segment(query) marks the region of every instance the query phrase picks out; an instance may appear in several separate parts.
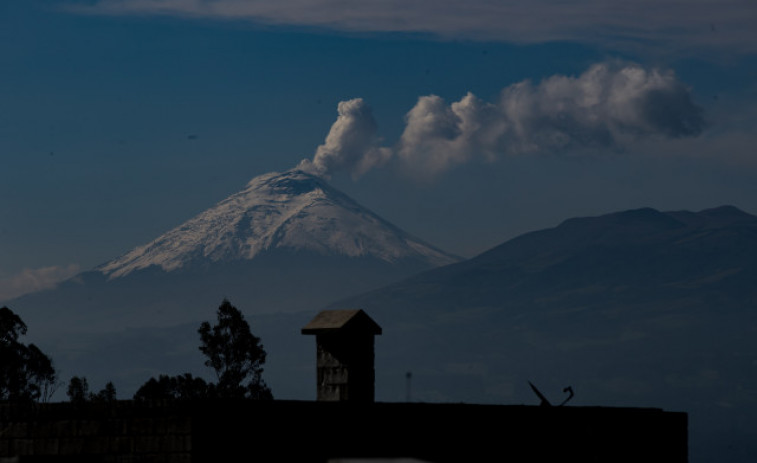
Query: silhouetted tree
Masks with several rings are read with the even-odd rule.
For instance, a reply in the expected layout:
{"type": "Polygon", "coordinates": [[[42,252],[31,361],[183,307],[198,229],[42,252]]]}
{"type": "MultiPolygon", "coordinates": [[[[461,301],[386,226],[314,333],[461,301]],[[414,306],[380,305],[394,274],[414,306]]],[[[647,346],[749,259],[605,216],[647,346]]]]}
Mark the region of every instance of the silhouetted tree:
{"type": "Polygon", "coordinates": [[[103,389],[96,394],[91,394],[91,400],[95,401],[106,402],[112,402],[116,400],[116,388],[112,382],[108,382],[103,389]]]}
{"type": "Polygon", "coordinates": [[[85,377],[81,377],[73,376],[70,381],[67,390],[67,394],[70,402],[80,404],[86,402],[89,398],[89,388],[87,380],[85,377]]]}
{"type": "Polygon", "coordinates": [[[203,322],[198,331],[201,338],[201,344],[200,349],[207,358],[205,364],[214,369],[218,382],[216,388],[218,397],[242,397],[256,399],[272,399],[272,393],[262,378],[263,366],[266,358],[266,353],[258,337],[253,335],[248,324],[239,310],[231,304],[228,300],[224,299],[217,311],[217,324],[211,327],[210,322],[203,322]]]}
{"type": "Polygon", "coordinates": [[[164,400],[168,399],[173,400],[209,398],[215,396],[215,386],[198,377],[194,377],[188,373],[183,374],[185,375],[175,376],[160,375],[158,379],[151,378],[135,393],[134,400],[164,400]]]}
{"type": "Polygon", "coordinates": [[[73,376],[70,381],[67,390],[67,394],[69,398],[70,402],[80,404],[88,401],[105,402],[111,402],[116,400],[116,389],[113,383],[109,382],[97,393],[89,393],[89,386],[86,377],[81,377],[73,376]]]}
{"type": "Polygon", "coordinates": [[[57,377],[52,360],[33,344],[26,345],[18,341],[19,335],[26,335],[27,327],[20,317],[7,307],[1,307],[0,312],[0,400],[13,401],[47,401],[55,390],[57,377]]]}
{"type": "Polygon", "coordinates": [[[209,383],[198,377],[193,377],[189,372],[179,376],[160,375],[157,379],[153,377],[140,387],[134,396],[134,400],[174,400],[212,398],[218,397],[233,398],[272,399],[272,393],[261,377],[263,371],[262,366],[265,362],[266,353],[258,338],[251,333],[250,328],[239,310],[232,306],[228,300],[224,300],[217,311],[218,323],[211,327],[210,322],[203,322],[198,330],[201,338],[201,344],[199,348],[207,357],[205,364],[215,371],[218,383],[209,383]]]}

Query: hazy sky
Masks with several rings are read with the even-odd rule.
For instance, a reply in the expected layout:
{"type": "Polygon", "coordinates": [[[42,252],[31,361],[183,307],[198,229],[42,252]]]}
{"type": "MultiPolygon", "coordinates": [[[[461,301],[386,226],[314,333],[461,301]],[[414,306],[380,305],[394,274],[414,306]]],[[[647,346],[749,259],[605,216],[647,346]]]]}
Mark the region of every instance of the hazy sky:
{"type": "Polygon", "coordinates": [[[566,218],[641,207],[699,210],[728,203],[757,214],[757,4],[752,0],[527,1],[523,0],[368,0],[354,3],[331,0],[3,0],[0,9],[0,300],[91,268],[152,239],[240,189],[253,176],[298,166],[331,178],[336,186],[400,227],[450,252],[471,256],[526,231],[557,225],[566,218]]]}

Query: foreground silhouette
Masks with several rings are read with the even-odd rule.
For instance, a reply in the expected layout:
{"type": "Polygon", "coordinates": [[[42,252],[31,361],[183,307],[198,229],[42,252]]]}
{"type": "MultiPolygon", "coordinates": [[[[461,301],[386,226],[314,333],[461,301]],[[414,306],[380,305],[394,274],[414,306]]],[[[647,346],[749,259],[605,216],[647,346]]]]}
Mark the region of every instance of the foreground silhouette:
{"type": "Polygon", "coordinates": [[[3,306],[0,310],[0,401],[47,401],[52,395],[56,387],[57,376],[51,359],[33,344],[26,345],[18,341],[19,336],[27,334],[27,327],[20,317],[7,307],[3,306]]]}
{"type": "Polygon", "coordinates": [[[176,376],[160,375],[158,379],[150,378],[137,392],[133,398],[141,400],[169,399],[228,398],[242,398],[258,400],[268,400],[273,399],[272,393],[262,378],[263,368],[266,358],[266,353],[260,339],[251,333],[249,325],[240,311],[225,298],[217,310],[217,324],[211,326],[209,322],[203,322],[198,330],[201,340],[200,350],[207,358],[205,365],[213,369],[218,383],[208,383],[204,379],[187,374],[176,376]]]}

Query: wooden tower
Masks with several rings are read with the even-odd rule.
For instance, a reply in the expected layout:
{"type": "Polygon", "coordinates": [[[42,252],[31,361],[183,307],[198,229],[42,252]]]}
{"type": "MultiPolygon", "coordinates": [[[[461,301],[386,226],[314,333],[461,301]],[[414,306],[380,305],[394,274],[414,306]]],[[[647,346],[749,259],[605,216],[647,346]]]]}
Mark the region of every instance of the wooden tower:
{"type": "Polygon", "coordinates": [[[340,401],[373,402],[375,391],[374,350],[374,336],[382,333],[382,328],[362,310],[329,310],[318,313],[302,330],[302,334],[315,335],[317,347],[317,401],[340,401]]]}

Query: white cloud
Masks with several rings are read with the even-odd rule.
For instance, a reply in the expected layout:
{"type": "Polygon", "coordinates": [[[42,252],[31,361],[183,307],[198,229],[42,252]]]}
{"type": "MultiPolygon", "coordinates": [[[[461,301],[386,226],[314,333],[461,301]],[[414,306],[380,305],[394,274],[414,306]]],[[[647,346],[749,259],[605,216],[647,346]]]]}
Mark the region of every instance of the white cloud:
{"type": "Polygon", "coordinates": [[[303,160],[297,168],[319,175],[327,177],[338,171],[349,171],[355,179],[373,168],[384,164],[391,156],[391,150],[379,146],[380,140],[376,137],[377,126],[369,106],[360,98],[349,100],[338,103],[338,117],[332,126],[324,144],[318,147],[312,160],[303,160]]]}
{"type": "Polygon", "coordinates": [[[757,37],[754,33],[757,13],[753,0],[638,0],[634,1],[582,0],[567,2],[560,0],[470,0],[466,2],[455,0],[366,0],[350,3],[348,8],[339,0],[281,0],[273,2],[254,0],[98,0],[93,4],[84,4],[76,0],[70,0],[71,9],[79,12],[102,14],[155,14],[224,19],[242,19],[261,23],[315,26],[348,31],[379,31],[422,32],[448,37],[529,43],[564,40],[598,43],[612,46],[643,42],[654,48],[664,44],[666,50],[676,49],[704,48],[737,52],[757,52],[757,37]]]}
{"type": "Polygon", "coordinates": [[[67,266],[53,266],[34,269],[25,269],[18,274],[6,278],[0,279],[0,301],[7,300],[32,292],[53,288],[58,283],[73,276],[79,272],[79,266],[76,264],[71,264],[67,266]]]}
{"type": "Polygon", "coordinates": [[[457,164],[467,162],[477,156],[491,161],[500,155],[547,152],[553,153],[579,148],[622,148],[625,144],[647,137],[682,137],[699,135],[703,127],[702,110],[692,102],[689,90],[672,72],[649,69],[633,64],[599,63],[577,77],[554,75],[535,85],[530,80],[514,84],[502,90],[499,100],[493,103],[484,102],[469,93],[459,101],[448,105],[438,96],[422,96],[406,116],[407,125],[395,150],[406,168],[426,176],[433,176],[457,164]]]}

